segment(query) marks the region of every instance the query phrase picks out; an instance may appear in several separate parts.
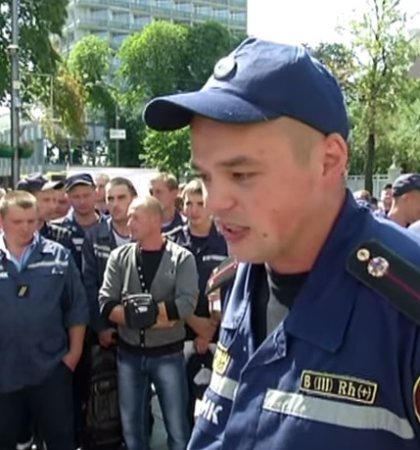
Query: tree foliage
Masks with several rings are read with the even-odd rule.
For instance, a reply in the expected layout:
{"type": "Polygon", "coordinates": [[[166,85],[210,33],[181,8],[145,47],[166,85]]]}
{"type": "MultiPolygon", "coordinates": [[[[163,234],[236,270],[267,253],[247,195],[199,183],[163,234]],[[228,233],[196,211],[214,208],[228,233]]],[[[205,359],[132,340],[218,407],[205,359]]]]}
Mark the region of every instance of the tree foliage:
{"type": "Polygon", "coordinates": [[[185,52],[190,81],[188,83],[187,90],[193,90],[198,89],[204,84],[211,74],[215,63],[232,49],[232,38],[227,28],[216,22],[209,21],[202,24],[196,24],[189,28],[186,43],[186,48],[185,52]]]}
{"type": "Polygon", "coordinates": [[[125,40],[118,54],[121,65],[120,74],[121,84],[125,86],[125,91],[121,94],[123,107],[130,112],[131,123],[137,125],[139,140],[138,152],[141,163],[182,174],[187,170],[189,154],[188,132],[184,131],[166,134],[149,131],[143,133],[139,125],[142,108],[150,98],[171,93],[197,89],[201,87],[212,73],[215,63],[233,49],[232,43],[237,39],[237,35],[232,36],[225,27],[215,22],[208,22],[190,27],[157,21],[125,40]]]}
{"type": "MultiPolygon", "coordinates": [[[[387,124],[394,118],[398,110],[397,105],[398,98],[404,95],[408,88],[408,71],[414,59],[414,49],[413,45],[406,35],[406,19],[401,10],[400,0],[368,0],[368,11],[364,13],[362,19],[353,23],[352,28],[353,37],[351,49],[357,61],[358,70],[354,82],[354,92],[357,96],[359,115],[357,124],[353,132],[353,140],[355,151],[361,151],[365,156],[365,188],[371,192],[373,187],[372,176],[378,168],[377,164],[386,148],[381,137],[387,134],[387,124]],[[377,154],[381,147],[382,154],[377,154]]],[[[392,157],[392,150],[389,156],[389,164],[392,157]]]]}
{"type": "Polygon", "coordinates": [[[365,173],[366,190],[372,191],[372,175],[378,172],[385,173],[391,164],[393,157],[397,157],[398,163],[408,170],[418,167],[418,155],[419,149],[414,132],[418,118],[419,81],[409,80],[408,72],[415,58],[417,47],[415,43],[407,34],[407,25],[405,16],[401,11],[400,0],[368,0],[366,9],[360,18],[351,22],[349,28],[351,40],[347,46],[341,43],[323,43],[311,51],[314,55],[324,62],[336,76],[343,87],[346,95],[352,129],[351,136],[351,148],[350,173],[365,173]]]}
{"type": "MultiPolygon", "coordinates": [[[[20,49],[19,54],[22,77],[22,84],[27,84],[27,72],[50,74],[56,73],[60,58],[52,43],[51,35],[60,35],[67,16],[67,9],[68,0],[54,0],[54,8],[49,0],[27,0],[20,2],[19,18],[20,32],[19,45],[20,49]]],[[[9,89],[11,68],[8,47],[11,43],[11,0],[0,0],[0,32],[0,101],[4,100],[9,89]]]]}
{"type": "Polygon", "coordinates": [[[144,152],[141,156],[147,166],[155,167],[162,171],[174,173],[178,179],[182,179],[190,170],[190,137],[188,127],[177,131],[163,133],[148,129],[146,132],[144,140],[144,152]]]}
{"type": "Polygon", "coordinates": [[[121,74],[129,88],[137,99],[148,98],[178,91],[185,85],[186,79],[185,56],[185,46],[188,32],[184,26],[162,21],[155,21],[141,31],[130,36],[124,41],[119,53],[119,57],[121,64],[121,74]]]}

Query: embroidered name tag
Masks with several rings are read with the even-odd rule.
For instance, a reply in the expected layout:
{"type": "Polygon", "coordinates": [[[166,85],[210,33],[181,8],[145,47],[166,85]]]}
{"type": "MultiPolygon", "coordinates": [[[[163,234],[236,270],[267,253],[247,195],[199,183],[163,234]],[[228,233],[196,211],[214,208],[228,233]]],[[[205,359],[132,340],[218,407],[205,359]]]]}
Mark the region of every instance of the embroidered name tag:
{"type": "Polygon", "coordinates": [[[213,370],[217,373],[221,375],[224,375],[226,371],[229,364],[231,358],[227,351],[227,350],[222,344],[218,343],[217,346],[213,361],[213,370]]]}
{"type": "Polygon", "coordinates": [[[318,396],[339,398],[365,404],[372,404],[375,402],[378,388],[378,384],[374,382],[356,378],[333,374],[304,370],[301,376],[300,391],[318,395],[318,396]]]}

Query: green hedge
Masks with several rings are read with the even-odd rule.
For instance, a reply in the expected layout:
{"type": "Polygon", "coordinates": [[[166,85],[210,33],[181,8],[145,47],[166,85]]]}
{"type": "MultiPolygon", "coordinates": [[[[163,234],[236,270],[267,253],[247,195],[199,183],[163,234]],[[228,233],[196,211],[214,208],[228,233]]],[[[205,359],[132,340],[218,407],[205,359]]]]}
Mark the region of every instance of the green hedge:
{"type": "MultiPolygon", "coordinates": [[[[13,151],[12,147],[3,143],[0,143],[0,158],[12,158],[13,156],[13,151]]],[[[33,151],[32,147],[28,146],[20,146],[19,149],[19,157],[22,158],[30,158],[33,152],[33,151]]]]}

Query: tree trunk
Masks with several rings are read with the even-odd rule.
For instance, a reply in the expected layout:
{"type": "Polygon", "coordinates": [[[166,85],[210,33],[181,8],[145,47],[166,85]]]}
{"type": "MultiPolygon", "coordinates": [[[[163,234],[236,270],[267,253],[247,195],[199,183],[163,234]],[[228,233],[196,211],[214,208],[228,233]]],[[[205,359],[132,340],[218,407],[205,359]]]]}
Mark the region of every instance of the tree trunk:
{"type": "Polygon", "coordinates": [[[375,156],[375,134],[371,131],[368,136],[367,147],[367,155],[365,167],[365,190],[366,190],[373,195],[373,172],[375,156]]]}

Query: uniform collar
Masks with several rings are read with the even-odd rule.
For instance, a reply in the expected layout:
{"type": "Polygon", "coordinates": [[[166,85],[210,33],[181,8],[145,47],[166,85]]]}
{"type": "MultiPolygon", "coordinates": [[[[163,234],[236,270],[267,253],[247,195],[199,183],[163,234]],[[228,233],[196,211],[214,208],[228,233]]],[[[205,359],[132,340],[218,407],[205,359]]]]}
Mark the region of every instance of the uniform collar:
{"type": "Polygon", "coordinates": [[[285,321],[285,328],[287,332],[299,338],[317,345],[327,351],[334,352],[340,348],[350,319],[357,293],[357,284],[351,276],[346,272],[346,261],[349,254],[363,238],[362,234],[369,215],[368,211],[358,207],[350,192],[347,192],[342,209],[305,283],[297,297],[289,315],[285,321]]]}
{"type": "MultiPolygon", "coordinates": [[[[77,227],[82,228],[78,223],[75,217],[75,213],[73,208],[71,208],[65,217],[65,220],[72,223],[76,225],[77,227]]],[[[95,208],[95,212],[98,216],[98,223],[106,222],[107,220],[112,218],[103,214],[95,208]]]]}
{"type": "MultiPolygon", "coordinates": [[[[22,256],[26,253],[32,255],[37,248],[39,248],[42,238],[37,230],[34,235],[32,241],[26,246],[22,256]]],[[[15,257],[10,253],[6,245],[4,233],[0,233],[0,252],[1,254],[6,256],[7,259],[11,260],[15,257]]]]}

